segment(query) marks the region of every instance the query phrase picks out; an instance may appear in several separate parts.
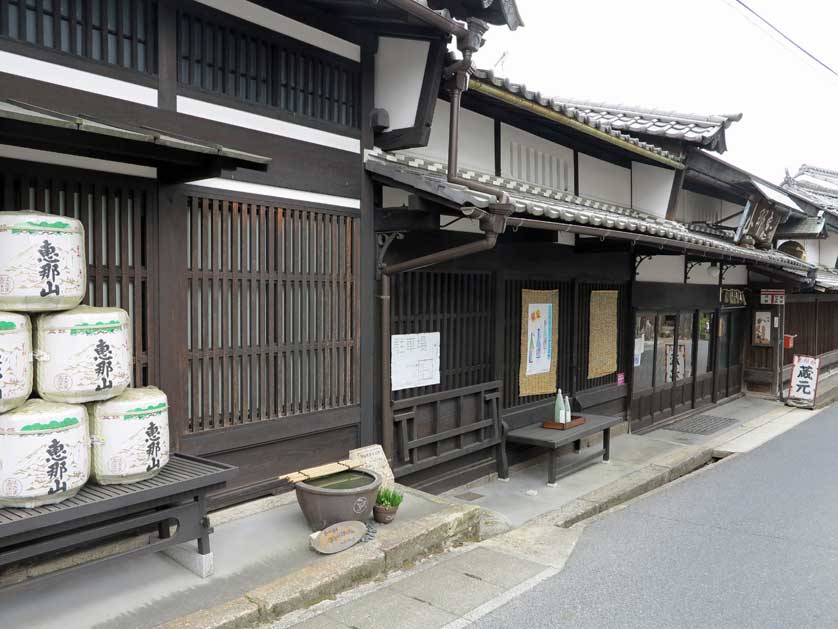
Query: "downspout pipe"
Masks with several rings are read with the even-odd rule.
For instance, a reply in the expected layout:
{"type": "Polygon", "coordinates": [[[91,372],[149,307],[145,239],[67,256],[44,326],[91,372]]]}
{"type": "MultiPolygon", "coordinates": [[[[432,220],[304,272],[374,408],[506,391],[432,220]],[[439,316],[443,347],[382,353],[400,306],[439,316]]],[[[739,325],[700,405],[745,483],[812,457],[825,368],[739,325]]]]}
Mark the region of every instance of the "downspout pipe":
{"type": "Polygon", "coordinates": [[[497,243],[499,235],[505,231],[507,218],[514,210],[513,206],[492,205],[480,218],[480,226],[485,235],[482,239],[408,260],[388,265],[382,263],[379,267],[380,277],[379,281],[380,285],[381,379],[380,386],[381,390],[382,446],[388,460],[393,461],[394,427],[391,393],[391,350],[390,346],[391,330],[390,310],[391,298],[391,275],[423,268],[493,249],[497,243]]]}

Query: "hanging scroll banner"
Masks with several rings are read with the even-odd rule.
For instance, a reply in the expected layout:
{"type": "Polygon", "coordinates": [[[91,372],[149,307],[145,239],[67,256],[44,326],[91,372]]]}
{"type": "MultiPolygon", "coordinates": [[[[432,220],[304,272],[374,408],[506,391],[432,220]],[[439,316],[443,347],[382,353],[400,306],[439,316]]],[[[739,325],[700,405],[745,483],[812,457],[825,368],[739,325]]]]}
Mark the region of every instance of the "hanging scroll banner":
{"type": "Polygon", "coordinates": [[[814,408],[816,399],[820,360],[814,357],[801,355],[794,355],[793,360],[792,373],[786,405],[808,408],[814,408]]]}
{"type": "Polygon", "coordinates": [[[558,291],[522,290],[521,339],[519,381],[519,396],[548,394],[556,393],[557,371],[557,361],[556,352],[558,328],[558,291]]]}
{"type": "Polygon", "coordinates": [[[612,290],[601,291],[593,290],[590,297],[589,330],[588,380],[617,372],[618,318],[618,291],[612,290]]]}

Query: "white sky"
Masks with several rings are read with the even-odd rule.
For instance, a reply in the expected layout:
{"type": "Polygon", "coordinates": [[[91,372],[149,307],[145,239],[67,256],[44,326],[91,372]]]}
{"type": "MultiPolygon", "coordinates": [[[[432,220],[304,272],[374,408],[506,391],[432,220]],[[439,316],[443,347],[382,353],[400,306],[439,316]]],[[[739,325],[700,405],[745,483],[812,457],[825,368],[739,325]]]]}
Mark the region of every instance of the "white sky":
{"type": "MultiPolygon", "coordinates": [[[[548,96],[640,105],[689,113],[745,113],[727,132],[728,150],[722,158],[778,184],[787,168],[794,174],[801,162],[838,170],[838,78],[792,47],[731,0],[517,0],[526,26],[515,32],[494,26],[476,60],[479,67],[491,69],[506,50],[508,55],[495,72],[548,96]]],[[[832,68],[838,70],[838,3],[827,0],[744,0],[747,4],[832,68]]]]}

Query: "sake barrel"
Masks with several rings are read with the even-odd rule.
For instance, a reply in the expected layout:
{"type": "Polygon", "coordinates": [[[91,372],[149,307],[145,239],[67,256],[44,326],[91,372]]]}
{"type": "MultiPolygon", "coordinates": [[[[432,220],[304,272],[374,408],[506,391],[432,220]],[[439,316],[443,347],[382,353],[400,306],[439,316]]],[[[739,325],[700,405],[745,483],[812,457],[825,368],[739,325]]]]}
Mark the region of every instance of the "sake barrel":
{"type": "Polygon", "coordinates": [[[165,393],[154,387],[130,388],[115,398],[89,405],[92,452],[91,479],[101,485],[135,482],[153,477],[169,460],[168,402],[165,393]]]}
{"type": "Polygon", "coordinates": [[[33,384],[32,339],[30,320],[27,315],[0,311],[0,413],[4,413],[21,405],[28,399],[31,393],[33,384]]]}
{"type": "Polygon", "coordinates": [[[87,413],[84,406],[52,403],[37,399],[30,399],[18,408],[0,415],[0,507],[20,507],[31,508],[62,501],[75,495],[88,479],[90,464],[90,445],[87,413]]]}
{"type": "Polygon", "coordinates": [[[81,222],[73,218],[31,211],[0,211],[0,310],[41,312],[63,310],[75,307],[83,300],[87,286],[84,230],[81,222]]]}
{"type": "Polygon", "coordinates": [[[35,321],[35,383],[39,396],[46,400],[57,402],[77,403],[105,400],[120,394],[130,385],[131,363],[131,326],[128,314],[122,309],[80,306],[64,312],[41,315],[35,321]]]}

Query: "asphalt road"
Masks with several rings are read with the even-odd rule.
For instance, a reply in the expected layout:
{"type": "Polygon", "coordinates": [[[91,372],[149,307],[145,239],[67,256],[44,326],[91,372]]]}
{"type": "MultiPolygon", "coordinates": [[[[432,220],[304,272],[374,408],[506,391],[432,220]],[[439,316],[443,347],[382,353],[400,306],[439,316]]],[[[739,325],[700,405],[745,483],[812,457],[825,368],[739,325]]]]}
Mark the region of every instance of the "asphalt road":
{"type": "Polygon", "coordinates": [[[588,524],[564,570],[476,623],[477,627],[517,628],[564,627],[584,628],[691,627],[838,627],[838,406],[833,407],[755,450],[714,465],[588,524]]]}

